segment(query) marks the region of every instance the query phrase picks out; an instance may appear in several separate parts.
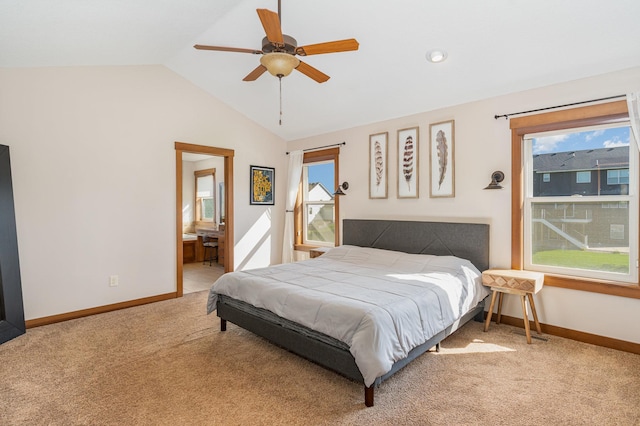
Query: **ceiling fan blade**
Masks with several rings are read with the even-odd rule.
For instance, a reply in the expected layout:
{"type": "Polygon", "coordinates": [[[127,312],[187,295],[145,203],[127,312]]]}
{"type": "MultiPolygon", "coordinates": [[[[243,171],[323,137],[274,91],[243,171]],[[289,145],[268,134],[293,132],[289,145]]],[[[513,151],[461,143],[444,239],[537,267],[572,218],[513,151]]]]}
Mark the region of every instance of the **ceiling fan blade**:
{"type": "Polygon", "coordinates": [[[319,83],[326,82],[330,77],[313,67],[301,61],[296,69],[307,76],[319,83]]]}
{"type": "Polygon", "coordinates": [[[279,46],[284,46],[284,41],[279,18],[278,14],[267,9],[257,9],[257,11],[268,40],[272,43],[279,46]]]}
{"type": "Polygon", "coordinates": [[[230,47],[212,46],[195,44],[193,48],[200,50],[225,51],[232,52],[247,53],[256,54],[260,54],[264,53],[260,50],[252,49],[236,48],[230,47]]]}
{"type": "Polygon", "coordinates": [[[254,81],[259,77],[266,71],[267,71],[267,68],[262,65],[259,65],[259,66],[249,73],[243,80],[244,81],[254,81]]]}
{"type": "Polygon", "coordinates": [[[348,51],[358,50],[360,44],[354,38],[348,39],[302,46],[296,48],[296,54],[303,56],[348,51]]]}

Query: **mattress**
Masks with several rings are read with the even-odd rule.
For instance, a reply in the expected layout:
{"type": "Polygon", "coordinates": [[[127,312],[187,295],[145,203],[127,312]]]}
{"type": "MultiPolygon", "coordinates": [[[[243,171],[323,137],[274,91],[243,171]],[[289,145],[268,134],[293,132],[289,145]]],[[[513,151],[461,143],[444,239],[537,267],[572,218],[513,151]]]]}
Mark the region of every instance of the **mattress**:
{"type": "Polygon", "coordinates": [[[452,324],[488,295],[488,291],[481,283],[481,274],[469,261],[451,256],[418,255],[385,250],[352,246],[339,246],[317,258],[305,261],[225,274],[211,287],[208,303],[208,313],[214,312],[219,294],[248,303],[344,343],[352,354],[367,386],[389,371],[395,362],[406,357],[409,352],[452,324]]]}

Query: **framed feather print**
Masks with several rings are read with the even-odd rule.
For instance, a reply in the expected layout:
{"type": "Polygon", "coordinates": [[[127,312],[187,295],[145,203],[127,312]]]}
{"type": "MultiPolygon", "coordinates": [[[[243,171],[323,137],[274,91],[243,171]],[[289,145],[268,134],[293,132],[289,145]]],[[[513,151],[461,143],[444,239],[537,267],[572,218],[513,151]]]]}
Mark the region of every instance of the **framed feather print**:
{"type": "Polygon", "coordinates": [[[398,187],[397,198],[418,198],[418,193],[419,169],[418,158],[419,136],[418,127],[403,129],[397,131],[398,143],[398,187]]]}
{"type": "Polygon", "coordinates": [[[388,132],[374,134],[369,136],[369,199],[386,199],[388,186],[388,132]]]}
{"type": "Polygon", "coordinates": [[[430,124],[430,151],[429,155],[430,167],[430,198],[447,197],[455,197],[455,175],[454,152],[454,139],[455,135],[454,126],[454,120],[430,124]]]}

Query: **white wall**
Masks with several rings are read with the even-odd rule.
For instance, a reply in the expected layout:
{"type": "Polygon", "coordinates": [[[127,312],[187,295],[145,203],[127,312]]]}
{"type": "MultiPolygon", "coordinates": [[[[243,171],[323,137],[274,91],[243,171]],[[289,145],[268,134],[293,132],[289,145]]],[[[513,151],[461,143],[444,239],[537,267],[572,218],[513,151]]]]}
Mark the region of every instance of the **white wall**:
{"type": "MultiPolygon", "coordinates": [[[[350,185],[347,195],[340,199],[340,218],[379,218],[386,219],[463,221],[468,219],[491,224],[491,267],[510,268],[511,238],[511,159],[509,122],[504,119],[495,120],[494,115],[528,110],[617,95],[640,89],[640,67],[628,70],[433,111],[372,124],[288,143],[288,150],[314,147],[345,141],[347,146],[341,147],[339,181],[348,181],[350,185]],[[455,120],[455,198],[429,198],[428,150],[429,146],[429,124],[447,120],[455,120]],[[397,199],[397,129],[419,126],[419,199],[397,199]],[[389,131],[389,196],[387,200],[368,199],[368,183],[369,135],[389,131]],[[492,172],[498,170],[505,171],[504,191],[484,191],[492,172]]],[[[640,343],[640,329],[634,325],[640,323],[640,300],[550,287],[546,287],[536,297],[536,304],[541,322],[552,325],[632,342],[640,343]]],[[[516,298],[506,297],[503,314],[522,318],[521,308],[516,298]]]]}
{"type": "Polygon", "coordinates": [[[276,206],[249,206],[249,164],[275,167],[280,172],[286,165],[286,143],[163,66],[132,66],[128,67],[84,67],[17,69],[0,69],[0,143],[10,147],[24,303],[26,319],[33,319],[176,291],[175,219],[175,141],[234,149],[235,213],[235,268],[264,266],[281,260],[282,213],[274,214],[283,205],[284,179],[276,180],[276,206]],[[119,287],[109,287],[109,275],[119,275],[119,287]]]}

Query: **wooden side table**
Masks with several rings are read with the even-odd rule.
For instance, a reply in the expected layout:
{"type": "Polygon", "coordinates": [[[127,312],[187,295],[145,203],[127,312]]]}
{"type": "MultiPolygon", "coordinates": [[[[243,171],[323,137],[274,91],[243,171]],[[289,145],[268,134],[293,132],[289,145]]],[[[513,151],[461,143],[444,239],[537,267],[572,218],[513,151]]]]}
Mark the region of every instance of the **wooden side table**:
{"type": "Polygon", "coordinates": [[[484,332],[488,331],[497,295],[499,294],[499,298],[496,323],[500,323],[503,295],[506,293],[519,295],[521,300],[527,343],[531,344],[530,326],[526,306],[526,299],[528,299],[535,325],[538,334],[542,334],[535,307],[533,296],[542,289],[544,282],[544,274],[537,272],[517,270],[511,270],[491,269],[483,272],[482,277],[483,285],[490,287],[493,292],[488,314],[484,326],[484,332]]]}
{"type": "Polygon", "coordinates": [[[311,258],[315,258],[320,256],[330,250],[330,248],[326,247],[315,247],[317,248],[310,249],[309,252],[309,257],[311,258]]]}

